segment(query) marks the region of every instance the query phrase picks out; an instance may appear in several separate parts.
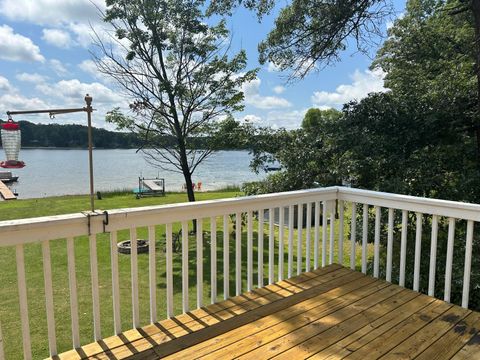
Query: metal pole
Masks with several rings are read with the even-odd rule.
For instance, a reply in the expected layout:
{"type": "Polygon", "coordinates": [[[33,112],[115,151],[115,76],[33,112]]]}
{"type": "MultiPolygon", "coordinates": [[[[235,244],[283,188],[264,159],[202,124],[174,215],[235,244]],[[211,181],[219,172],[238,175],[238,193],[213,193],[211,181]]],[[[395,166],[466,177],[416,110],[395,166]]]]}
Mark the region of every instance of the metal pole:
{"type": "Polygon", "coordinates": [[[88,94],[86,94],[85,99],[86,104],[86,108],[88,123],[88,140],[89,162],[89,166],[90,188],[90,199],[91,211],[93,212],[95,211],[94,200],[94,190],[93,167],[93,160],[92,137],[91,114],[93,110],[91,105],[92,103],[92,97],[88,94]]]}

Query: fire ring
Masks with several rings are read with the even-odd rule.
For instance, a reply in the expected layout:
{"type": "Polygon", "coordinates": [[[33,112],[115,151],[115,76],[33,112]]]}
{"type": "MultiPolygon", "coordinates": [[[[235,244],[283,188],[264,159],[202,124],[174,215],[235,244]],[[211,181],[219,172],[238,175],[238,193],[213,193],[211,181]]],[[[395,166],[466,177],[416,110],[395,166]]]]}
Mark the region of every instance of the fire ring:
{"type": "MultiPolygon", "coordinates": [[[[117,244],[118,252],[124,254],[131,254],[131,241],[129,240],[125,240],[127,241],[122,241],[117,244]]],[[[149,249],[149,244],[148,240],[141,239],[137,239],[137,254],[144,253],[148,253],[149,249]]]]}

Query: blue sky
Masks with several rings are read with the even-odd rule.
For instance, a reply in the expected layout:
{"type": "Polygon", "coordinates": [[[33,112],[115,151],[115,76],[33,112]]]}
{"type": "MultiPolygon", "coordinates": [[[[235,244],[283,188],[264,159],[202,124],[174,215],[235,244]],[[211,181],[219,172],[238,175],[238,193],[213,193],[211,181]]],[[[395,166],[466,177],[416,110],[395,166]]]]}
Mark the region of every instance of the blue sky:
{"type": "MultiPolygon", "coordinates": [[[[0,113],[4,114],[8,110],[37,109],[63,107],[83,107],[83,97],[87,92],[93,95],[95,108],[94,126],[112,128],[103,121],[105,112],[117,106],[126,107],[127,102],[115,89],[110,81],[96,74],[89,51],[91,44],[90,25],[98,29],[104,27],[97,15],[97,11],[92,2],[100,8],[104,7],[103,0],[0,0],[0,113]]],[[[311,107],[327,108],[332,107],[340,108],[344,102],[364,97],[370,92],[383,90],[382,73],[368,71],[375,48],[371,51],[370,56],[356,52],[354,47],[347,49],[342,55],[339,63],[320,72],[311,74],[305,79],[292,84],[286,84],[286,73],[278,72],[272,64],[260,66],[258,62],[257,44],[261,41],[272,27],[277,9],[259,23],[254,14],[243,9],[237,9],[229,20],[234,49],[246,49],[248,58],[248,68],[260,67],[258,78],[245,86],[245,111],[235,114],[236,118],[274,127],[294,128],[299,126],[306,110],[311,107]]],[[[84,123],[82,115],[62,115],[53,120],[43,115],[16,117],[16,121],[23,119],[35,122],[84,123]]],[[[395,0],[395,10],[398,16],[404,11],[405,0],[395,0]]],[[[279,1],[279,8],[288,1],[279,1]]]]}

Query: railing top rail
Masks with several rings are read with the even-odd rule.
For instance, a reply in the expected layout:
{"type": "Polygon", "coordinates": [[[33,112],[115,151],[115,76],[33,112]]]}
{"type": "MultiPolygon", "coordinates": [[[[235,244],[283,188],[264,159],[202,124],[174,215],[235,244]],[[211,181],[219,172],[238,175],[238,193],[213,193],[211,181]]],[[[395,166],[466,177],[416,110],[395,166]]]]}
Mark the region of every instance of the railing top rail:
{"type": "Polygon", "coordinates": [[[343,187],[338,187],[338,199],[360,203],[366,203],[372,205],[409,211],[468,220],[480,221],[480,205],[471,203],[419,197],[390,193],[343,187]]]}
{"type": "Polygon", "coordinates": [[[101,210],[94,213],[80,213],[4,221],[0,221],[0,246],[4,246],[85,235],[91,233],[97,233],[113,231],[133,227],[139,227],[170,223],[180,221],[262,209],[272,208],[313,201],[343,200],[390,208],[476,221],[480,221],[480,205],[452,201],[433,199],[343,187],[327,187],[327,188],[304,190],[244,197],[203,201],[192,203],[182,203],[143,207],[108,210],[108,226],[103,224],[105,218],[101,210]]]}
{"type": "Polygon", "coordinates": [[[102,210],[94,213],[81,213],[33,218],[3,221],[0,222],[0,246],[14,245],[20,243],[26,243],[70,237],[112,231],[129,228],[133,226],[139,227],[162,224],[180,221],[221,215],[254,210],[272,208],[311,201],[333,200],[337,198],[338,187],[322,188],[235,198],[201,201],[190,203],[181,203],[153,206],[108,210],[108,225],[104,226],[103,222],[106,220],[102,210]]]}

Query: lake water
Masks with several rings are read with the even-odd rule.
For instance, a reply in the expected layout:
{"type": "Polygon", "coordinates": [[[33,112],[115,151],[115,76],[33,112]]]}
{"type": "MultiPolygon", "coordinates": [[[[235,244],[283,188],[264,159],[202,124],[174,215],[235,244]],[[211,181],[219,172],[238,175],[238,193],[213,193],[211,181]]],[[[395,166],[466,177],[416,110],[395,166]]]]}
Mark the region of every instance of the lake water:
{"type": "MultiPolygon", "coordinates": [[[[10,187],[19,193],[19,198],[36,198],[50,196],[70,194],[89,194],[88,157],[88,150],[34,149],[22,149],[20,153],[20,159],[26,163],[26,167],[22,169],[14,169],[13,174],[19,176],[19,181],[10,187]]],[[[141,153],[136,153],[135,149],[117,149],[111,150],[95,149],[93,154],[94,162],[94,175],[95,191],[104,191],[122,189],[132,189],[138,186],[138,176],[151,177],[158,176],[165,179],[166,191],[180,191],[184,182],[182,174],[165,171],[154,167],[146,162],[141,153]]],[[[249,168],[251,156],[245,151],[220,151],[204,161],[196,170],[193,176],[193,182],[202,181],[202,190],[214,190],[230,185],[240,185],[244,182],[262,179],[266,175],[253,173],[249,168]]],[[[4,151],[0,149],[2,157],[4,151]]]]}

